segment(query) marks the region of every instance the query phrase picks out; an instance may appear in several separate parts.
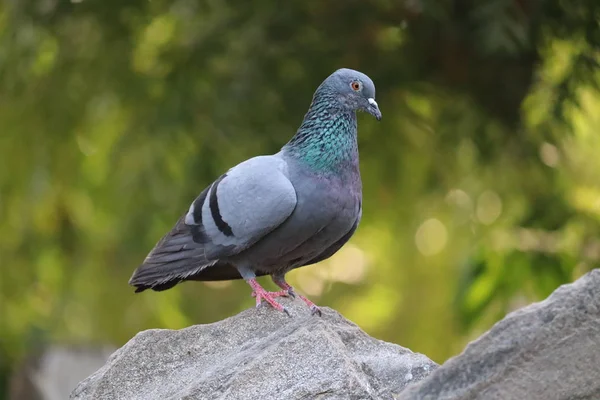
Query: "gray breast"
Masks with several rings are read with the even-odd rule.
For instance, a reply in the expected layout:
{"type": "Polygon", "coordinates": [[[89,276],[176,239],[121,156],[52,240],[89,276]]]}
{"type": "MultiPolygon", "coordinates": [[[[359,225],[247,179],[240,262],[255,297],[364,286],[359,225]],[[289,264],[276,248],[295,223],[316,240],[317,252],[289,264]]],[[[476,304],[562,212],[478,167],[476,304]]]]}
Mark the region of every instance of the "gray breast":
{"type": "Polygon", "coordinates": [[[350,231],[355,223],[359,214],[361,198],[360,185],[360,177],[358,177],[358,185],[349,183],[347,179],[342,179],[337,176],[306,176],[310,171],[296,171],[290,178],[296,189],[297,205],[291,216],[279,227],[264,238],[250,249],[237,256],[235,262],[246,264],[255,270],[270,273],[288,270],[307,263],[336,243],[350,231]]]}

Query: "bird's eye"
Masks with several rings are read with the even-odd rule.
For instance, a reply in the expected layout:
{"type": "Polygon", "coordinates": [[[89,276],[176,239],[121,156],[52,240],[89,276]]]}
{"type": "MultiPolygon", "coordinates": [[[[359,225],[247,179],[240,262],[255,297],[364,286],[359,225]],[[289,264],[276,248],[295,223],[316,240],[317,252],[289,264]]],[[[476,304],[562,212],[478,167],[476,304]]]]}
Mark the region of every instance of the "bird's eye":
{"type": "Polygon", "coordinates": [[[362,84],[358,81],[354,81],[350,84],[351,88],[355,91],[357,91],[361,90],[362,86],[362,84]]]}

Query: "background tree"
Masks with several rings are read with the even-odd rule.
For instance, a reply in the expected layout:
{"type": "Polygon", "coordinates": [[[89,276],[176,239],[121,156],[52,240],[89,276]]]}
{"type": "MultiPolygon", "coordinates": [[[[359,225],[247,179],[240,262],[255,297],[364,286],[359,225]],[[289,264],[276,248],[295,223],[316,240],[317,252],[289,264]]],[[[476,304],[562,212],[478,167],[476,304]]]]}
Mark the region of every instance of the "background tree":
{"type": "Polygon", "coordinates": [[[166,293],[134,296],[126,281],[135,267],[205,185],[232,165],[252,156],[277,151],[296,130],[316,86],[335,69],[349,66],[373,77],[384,118],[381,124],[360,117],[359,141],[364,187],[364,219],[354,239],[334,259],[290,273],[291,282],[320,304],[333,307],[377,337],[407,346],[440,362],[461,349],[465,343],[515,307],[543,297],[597,265],[600,255],[599,96],[600,3],[595,0],[488,0],[327,1],[323,2],[258,0],[253,2],[176,0],[129,1],[27,0],[0,3],[0,316],[0,367],[5,376],[34,345],[51,342],[110,342],[120,345],[139,330],[154,327],[175,328],[222,319],[254,304],[242,282],[188,283],[166,293]]]}

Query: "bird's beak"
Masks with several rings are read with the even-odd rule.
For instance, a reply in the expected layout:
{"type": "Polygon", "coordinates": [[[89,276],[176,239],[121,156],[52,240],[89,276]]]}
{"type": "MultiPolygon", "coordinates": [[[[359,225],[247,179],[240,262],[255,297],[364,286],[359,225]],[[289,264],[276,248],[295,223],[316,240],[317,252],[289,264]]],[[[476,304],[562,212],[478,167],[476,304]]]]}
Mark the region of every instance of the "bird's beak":
{"type": "Polygon", "coordinates": [[[367,113],[368,112],[372,115],[379,121],[382,119],[382,115],[380,111],[377,103],[374,98],[368,98],[369,105],[367,109],[367,113]]]}

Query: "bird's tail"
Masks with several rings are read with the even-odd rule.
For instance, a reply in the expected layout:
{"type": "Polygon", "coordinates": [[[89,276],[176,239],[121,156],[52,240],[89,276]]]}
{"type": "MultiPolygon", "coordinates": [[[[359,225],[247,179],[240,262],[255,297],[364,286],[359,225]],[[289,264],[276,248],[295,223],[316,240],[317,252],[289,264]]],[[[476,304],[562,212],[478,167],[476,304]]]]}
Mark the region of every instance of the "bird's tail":
{"type": "Polygon", "coordinates": [[[129,284],[136,287],[136,293],[149,289],[157,291],[162,291],[170,288],[189,277],[198,273],[202,270],[216,263],[216,261],[209,262],[203,257],[199,256],[198,248],[197,249],[182,250],[167,257],[165,256],[157,258],[146,259],[144,263],[135,270],[129,281],[129,284]]]}
{"type": "Polygon", "coordinates": [[[164,236],[156,245],[146,258],[143,264],[136,269],[130,279],[129,284],[136,287],[136,293],[148,289],[159,291],[168,289],[205,268],[215,264],[217,260],[208,260],[205,254],[205,244],[196,242],[194,238],[194,233],[184,222],[182,217],[171,231],[164,236]]]}

